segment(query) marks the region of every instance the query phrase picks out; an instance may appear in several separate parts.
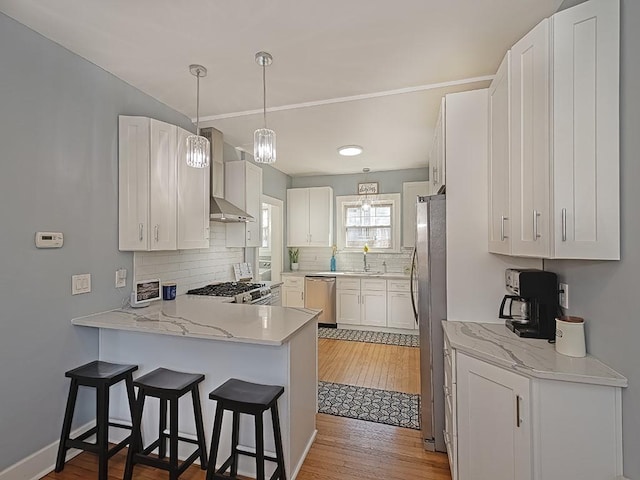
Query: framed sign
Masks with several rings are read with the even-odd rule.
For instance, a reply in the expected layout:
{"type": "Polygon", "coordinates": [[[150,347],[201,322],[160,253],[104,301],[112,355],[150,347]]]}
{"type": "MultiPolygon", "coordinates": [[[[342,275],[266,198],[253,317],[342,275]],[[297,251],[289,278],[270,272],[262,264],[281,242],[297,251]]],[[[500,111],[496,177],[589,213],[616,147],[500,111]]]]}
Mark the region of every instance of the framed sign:
{"type": "Polygon", "coordinates": [[[358,195],[365,195],[374,194],[374,195],[378,194],[378,182],[370,182],[366,183],[358,183],[358,195]]]}

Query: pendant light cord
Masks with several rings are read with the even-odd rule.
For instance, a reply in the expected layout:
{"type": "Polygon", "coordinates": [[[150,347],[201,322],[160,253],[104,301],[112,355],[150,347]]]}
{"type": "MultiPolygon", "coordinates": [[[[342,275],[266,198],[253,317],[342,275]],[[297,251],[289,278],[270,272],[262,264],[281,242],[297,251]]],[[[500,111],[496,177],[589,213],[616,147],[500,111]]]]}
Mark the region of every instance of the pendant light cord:
{"type": "Polygon", "coordinates": [[[196,129],[196,135],[199,136],[199,83],[201,72],[198,68],[196,76],[197,78],[197,99],[196,114],[197,118],[196,129]]]}
{"type": "Polygon", "coordinates": [[[267,128],[266,113],[266,66],[263,62],[262,68],[263,70],[263,116],[264,126],[265,130],[267,128]]]}

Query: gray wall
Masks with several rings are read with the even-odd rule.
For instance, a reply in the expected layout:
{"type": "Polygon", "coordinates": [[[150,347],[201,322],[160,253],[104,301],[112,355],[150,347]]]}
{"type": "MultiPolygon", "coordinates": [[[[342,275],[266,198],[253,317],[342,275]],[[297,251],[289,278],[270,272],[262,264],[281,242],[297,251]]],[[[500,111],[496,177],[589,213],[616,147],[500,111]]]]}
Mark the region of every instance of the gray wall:
{"type": "MultiPolygon", "coordinates": [[[[640,63],[637,50],[640,45],[640,33],[635,22],[640,22],[640,3],[636,0],[621,0],[621,96],[620,100],[621,194],[621,262],[556,261],[546,262],[546,269],[556,272],[570,287],[570,314],[584,316],[586,322],[588,351],[624,375],[629,379],[629,387],[623,391],[623,421],[624,471],[626,476],[633,479],[640,479],[640,377],[640,356],[638,344],[640,337],[640,320],[637,306],[640,260],[640,216],[637,209],[640,204],[640,192],[637,185],[640,178],[640,163],[637,156],[640,151],[640,137],[637,132],[640,121],[640,63]]],[[[581,2],[573,0],[563,2],[562,9],[581,2]]]]}
{"type": "MultiPolygon", "coordinates": [[[[64,371],[98,357],[98,331],[70,325],[70,320],[75,317],[118,307],[129,288],[119,291],[114,288],[114,271],[120,267],[128,268],[130,284],[133,254],[118,252],[117,223],[117,116],[123,114],[150,116],[193,130],[188,119],[94,65],[44,38],[0,13],[0,155],[2,170],[0,177],[1,270],[0,377],[0,471],[56,440],[59,436],[68,386],[64,371]],[[42,230],[62,231],[65,235],[63,249],[37,250],[34,245],[34,233],[42,230]],[[71,297],[71,274],[92,273],[92,293],[71,297]]],[[[89,403],[94,397],[85,394],[81,399],[79,425],[87,422],[93,409],[89,403]]]]}

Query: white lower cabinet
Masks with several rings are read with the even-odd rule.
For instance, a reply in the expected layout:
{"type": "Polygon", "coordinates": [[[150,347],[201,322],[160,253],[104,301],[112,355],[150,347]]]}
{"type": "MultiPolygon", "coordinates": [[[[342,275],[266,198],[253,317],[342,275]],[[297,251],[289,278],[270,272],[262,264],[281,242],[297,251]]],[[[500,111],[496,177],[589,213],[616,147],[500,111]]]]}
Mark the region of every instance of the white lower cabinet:
{"type": "Polygon", "coordinates": [[[282,306],[287,307],[293,307],[304,308],[304,276],[287,276],[283,277],[282,294],[282,306]]]}
{"type": "Polygon", "coordinates": [[[336,300],[337,322],[346,324],[383,327],[387,327],[387,304],[386,281],[377,279],[337,278],[336,300]]]}
{"type": "Polygon", "coordinates": [[[527,377],[452,349],[445,336],[444,354],[445,374],[445,437],[453,480],[594,480],[611,479],[622,474],[621,391],[620,387],[527,377]]]}
{"type": "Polygon", "coordinates": [[[389,327],[407,329],[416,329],[417,327],[411,302],[410,284],[410,280],[387,280],[387,314],[386,325],[389,327]]]}

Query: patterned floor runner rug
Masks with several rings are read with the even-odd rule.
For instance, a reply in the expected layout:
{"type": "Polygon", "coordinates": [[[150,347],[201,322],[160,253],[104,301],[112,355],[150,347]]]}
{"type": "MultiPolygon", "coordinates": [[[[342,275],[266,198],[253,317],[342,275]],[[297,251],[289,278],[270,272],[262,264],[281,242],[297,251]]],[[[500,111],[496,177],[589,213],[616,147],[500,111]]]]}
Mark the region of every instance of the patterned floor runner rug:
{"type": "Polygon", "coordinates": [[[318,337],[323,338],[352,341],[402,346],[413,347],[419,347],[419,335],[409,334],[403,334],[379,332],[320,327],[318,329],[318,337]]]}
{"type": "Polygon", "coordinates": [[[318,385],[318,405],[320,413],[363,420],[419,430],[420,395],[411,394],[320,381],[318,385]]]}

